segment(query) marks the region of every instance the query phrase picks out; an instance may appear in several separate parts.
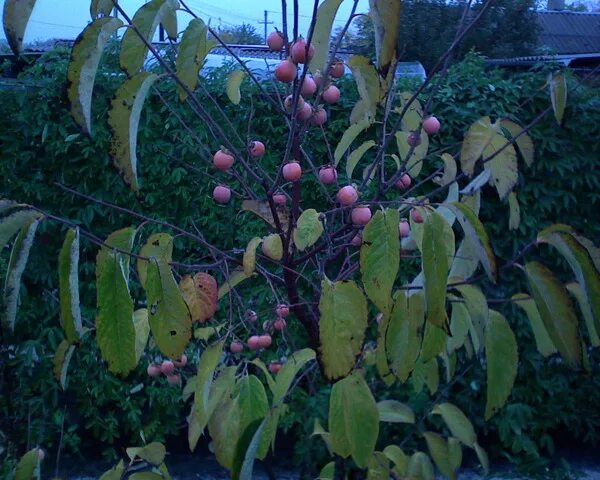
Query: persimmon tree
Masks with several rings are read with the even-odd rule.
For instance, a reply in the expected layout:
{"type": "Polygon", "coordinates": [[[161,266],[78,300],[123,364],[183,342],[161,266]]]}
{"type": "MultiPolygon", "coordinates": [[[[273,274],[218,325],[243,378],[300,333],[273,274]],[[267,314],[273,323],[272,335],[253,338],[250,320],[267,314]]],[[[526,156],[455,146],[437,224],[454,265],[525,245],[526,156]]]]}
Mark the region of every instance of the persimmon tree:
{"type": "MultiPolygon", "coordinates": [[[[343,0],[314,0],[312,22],[305,38],[299,34],[297,1],[292,28],[287,27],[287,1],[282,0],[284,30],[269,37],[269,45],[281,54],[281,63],[264,81],[230,50],[238,65],[227,80],[227,97],[238,106],[248,82],[278,111],[289,132],[275,170],[261,163],[270,146],[269,131],[258,138],[243,138],[211,96],[200,102],[201,70],[207,54],[222,40],[183,0],[151,0],[131,16],[114,0],[93,0],[90,7],[92,21],[75,41],[68,71],[68,97],[73,118],[84,133],[93,135],[94,78],[107,40],[117,32],[121,37],[120,61],[122,81],[111,102],[107,120],[112,132],[111,153],[117,172],[140,198],[146,194],[138,169],[136,147],[143,102],[162,81],[175,83],[180,101],[207,125],[215,138],[197,145],[213,174],[200,180],[215,183],[214,202],[234,204],[264,220],[264,233],[229,251],[207,241],[200,230],[191,231],[122,205],[114,205],[65,186],[73,194],[130,215],[132,224],[102,239],[67,219],[11,198],[0,201],[0,247],[13,240],[4,294],[3,334],[7,343],[16,328],[20,280],[41,221],[69,227],[59,257],[60,312],[64,338],[54,357],[56,379],[64,386],[70,360],[84,335],[93,335],[110,372],[125,378],[142,362],[151,378],[165,374],[169,383],[181,384],[177,369],[187,366],[186,347],[196,341],[201,351],[196,373],[184,386],[184,398],[193,398],[187,422],[191,450],[207,429],[217,460],[236,478],[251,478],[254,461],[276,448],[276,435],[290,389],[305,388],[304,375],[309,368],[331,385],[327,429],[315,421],[314,437],[332,456],[319,478],[343,478],[353,468],[372,478],[434,478],[434,465],[447,478],[456,478],[464,447],[474,450],[485,471],[489,468],[487,455],[464,411],[434,393],[452,384],[465,368],[479,367],[487,373],[485,419],[492,417],[508,400],[519,366],[518,346],[510,323],[494,304],[514,303],[526,311],[541,355],[557,354],[573,368],[587,368],[584,328],[595,347],[600,329],[599,249],[566,224],[549,226],[507,260],[499,263],[479,215],[482,189],[491,188],[506,203],[512,229],[520,223],[516,188],[522,171],[534,161],[534,145],[527,132],[544,116],[555,113],[558,129],[566,107],[567,85],[560,70],[548,77],[549,106],[531,123],[522,127],[517,114],[498,119],[493,111],[473,124],[457,143],[432,152],[428,140],[444,127],[433,114],[433,96],[454,51],[491,2],[486,2],[471,19],[468,2],[453,43],[415,93],[397,89],[400,0],[369,0],[377,51],[375,62],[356,54],[347,60],[360,97],[351,114],[349,127],[325,159],[312,156],[308,134],[327,129],[328,107],[345,94],[334,84],[346,69],[336,55],[344,33],[356,17],[357,0],[341,33],[331,42],[332,23],[343,0]],[[410,381],[417,393],[427,387],[433,399],[422,419],[406,404],[373,394],[374,382],[390,385],[410,381]],[[408,451],[379,441],[380,422],[411,424],[423,450],[408,451]],[[272,314],[266,321],[250,309],[244,284],[251,278],[261,278],[272,290],[272,314]],[[570,266],[574,280],[565,286],[548,267],[530,258],[539,244],[549,244],[570,266]],[[488,302],[482,283],[497,284],[513,269],[523,275],[529,291],[488,302]],[[94,328],[83,327],[79,295],[79,281],[96,283],[97,309],[94,328]],[[80,241],[97,244],[96,278],[79,278],[80,241]],[[186,237],[203,251],[202,260],[178,257],[173,247],[174,235],[186,237]],[[160,24],[171,38],[165,50],[151,42],[160,24]],[[166,359],[160,364],[147,360],[149,339],[166,359]],[[260,358],[267,349],[277,349],[282,358],[268,364],[260,358]],[[306,335],[290,338],[287,325],[298,321],[306,335]],[[178,12],[193,17],[180,35],[178,12]],[[445,427],[433,432],[430,417],[440,416],[445,427]],[[311,199],[316,185],[322,200],[317,209],[311,199]],[[214,102],[218,116],[211,115],[203,101],[214,102]],[[146,225],[158,227],[162,231],[144,236],[146,225]],[[134,299],[133,284],[146,294],[134,299]],[[578,320],[576,302],[585,322],[578,320]]],[[[101,478],[114,479],[145,470],[153,478],[168,478],[164,445],[152,443],[128,449],[129,463],[122,461],[101,478]]],[[[27,22],[36,1],[5,0],[4,28],[11,47],[18,56],[27,22]]],[[[17,478],[31,478],[43,456],[36,448],[25,455],[17,468],[17,478]]],[[[185,122],[172,108],[173,121],[185,122]]]]}

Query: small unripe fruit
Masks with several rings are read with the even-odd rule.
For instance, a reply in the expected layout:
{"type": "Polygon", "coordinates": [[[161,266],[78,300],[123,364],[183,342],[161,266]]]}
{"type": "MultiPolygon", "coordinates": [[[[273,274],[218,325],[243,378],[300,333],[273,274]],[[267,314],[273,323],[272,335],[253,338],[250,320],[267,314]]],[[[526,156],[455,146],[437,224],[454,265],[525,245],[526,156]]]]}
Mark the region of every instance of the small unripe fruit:
{"type": "Polygon", "coordinates": [[[246,313],[246,317],[248,321],[252,322],[256,322],[257,320],[257,316],[256,312],[252,311],[253,310],[248,310],[246,313]]]}
{"type": "Polygon", "coordinates": [[[270,33],[267,39],[267,44],[271,51],[280,51],[283,49],[285,41],[284,37],[282,33],[277,31],[273,31],[275,32],[270,33]]]}
{"type": "Polygon", "coordinates": [[[186,355],[184,354],[183,353],[179,361],[174,361],[174,365],[179,368],[184,367],[187,365],[188,359],[186,355]]]}
{"type": "Polygon", "coordinates": [[[328,118],[327,113],[324,109],[319,107],[318,109],[313,112],[313,115],[311,119],[313,125],[317,126],[321,126],[325,124],[328,118]]]}
{"type": "Polygon", "coordinates": [[[38,459],[40,462],[44,460],[45,456],[45,452],[43,449],[39,448],[37,448],[37,455],[38,459]]]}
{"type": "Polygon", "coordinates": [[[277,193],[273,195],[273,200],[276,205],[285,205],[287,201],[287,197],[282,193],[277,193]]]}
{"type": "Polygon", "coordinates": [[[336,78],[340,78],[344,75],[345,69],[344,63],[341,61],[336,61],[332,66],[330,70],[330,73],[331,77],[336,78]]]}
{"type": "Polygon", "coordinates": [[[257,350],[261,348],[261,341],[259,336],[255,335],[250,337],[249,338],[247,342],[248,347],[252,350],[257,350]]]}
{"type": "Polygon", "coordinates": [[[422,125],[424,130],[428,135],[432,135],[438,133],[440,129],[441,125],[438,119],[434,116],[429,116],[423,121],[423,125],[422,125]]]}
{"type": "Polygon", "coordinates": [[[337,180],[337,171],[335,167],[331,166],[326,166],[322,167],[319,171],[319,180],[324,184],[334,184],[337,180]]]}
{"type": "Polygon", "coordinates": [[[288,181],[294,182],[299,180],[302,174],[302,170],[300,164],[296,162],[292,162],[285,164],[282,171],[284,179],[288,181]]]}
{"type": "Polygon", "coordinates": [[[284,304],[281,304],[277,306],[276,311],[277,316],[283,318],[287,317],[289,315],[290,311],[288,306],[284,304]]]}
{"type": "Polygon", "coordinates": [[[156,377],[160,376],[161,372],[161,366],[156,364],[149,364],[147,368],[147,374],[151,377],[156,377]]]}
{"type": "Polygon", "coordinates": [[[271,373],[276,374],[281,370],[282,366],[282,364],[278,362],[271,362],[268,367],[268,368],[271,373]]]}
{"type": "Polygon", "coordinates": [[[264,155],[265,151],[265,147],[263,143],[259,141],[252,141],[249,145],[248,149],[251,156],[255,158],[261,157],[264,155]]]}
{"type": "Polygon", "coordinates": [[[175,367],[174,363],[173,362],[169,360],[164,360],[166,361],[163,361],[160,367],[161,373],[162,373],[167,376],[172,375],[174,371],[175,367]]]}
{"type": "Polygon", "coordinates": [[[172,385],[179,385],[181,382],[181,376],[178,374],[174,375],[167,375],[167,382],[172,385]]]}
{"type": "MultiPolygon", "coordinates": [[[[294,106],[293,99],[293,95],[288,95],[284,101],[284,107],[287,112],[290,113],[293,111],[293,104],[294,106]]],[[[297,102],[297,107],[296,112],[300,111],[304,108],[305,102],[301,95],[300,97],[299,95],[297,102]]]]}
{"type": "Polygon", "coordinates": [[[407,174],[405,174],[400,177],[396,183],[396,187],[400,189],[404,189],[410,187],[412,181],[411,177],[407,174]]]}
{"type": "Polygon", "coordinates": [[[317,85],[315,81],[312,77],[308,76],[307,75],[302,83],[301,90],[301,94],[306,97],[309,97],[315,94],[317,90],[317,85]]]}
{"type": "Polygon", "coordinates": [[[334,104],[338,102],[340,98],[341,93],[339,89],[334,85],[332,85],[325,89],[322,96],[324,101],[325,102],[329,104],[334,104]]]}
{"type": "Polygon", "coordinates": [[[309,120],[312,116],[313,112],[312,106],[309,103],[305,102],[302,108],[302,109],[297,112],[297,118],[301,121],[305,121],[309,120]]]}
{"type": "Polygon", "coordinates": [[[370,208],[366,206],[358,207],[352,209],[351,216],[352,223],[355,225],[366,225],[370,221],[372,214],[370,208]]]}
{"type": "Polygon", "coordinates": [[[416,147],[420,145],[421,143],[421,138],[420,134],[414,133],[412,133],[408,135],[407,140],[408,145],[412,147],[416,147]]]}
{"type": "Polygon", "coordinates": [[[267,348],[271,346],[272,342],[272,338],[270,335],[266,334],[264,335],[259,336],[259,342],[260,348],[267,348]]]}
{"type": "Polygon", "coordinates": [[[401,238],[405,238],[409,236],[410,234],[410,226],[409,222],[404,219],[400,221],[399,226],[399,234],[401,238]]]}
{"type": "Polygon", "coordinates": [[[232,342],[230,345],[230,351],[235,354],[239,353],[243,351],[244,347],[243,343],[239,342],[232,342]]]}
{"type": "Polygon", "coordinates": [[[225,171],[229,169],[233,165],[234,161],[234,157],[227,152],[221,149],[214,154],[213,158],[213,162],[215,166],[218,170],[225,171]]]}
{"type": "Polygon", "coordinates": [[[350,185],[342,187],[338,192],[337,198],[340,203],[345,206],[354,204],[358,199],[358,193],[354,187],[350,185]]]}
{"type": "Polygon", "coordinates": [[[273,324],[273,328],[277,331],[283,331],[286,327],[286,320],[282,318],[278,318],[273,324]]]}
{"type": "Polygon", "coordinates": [[[362,237],[360,233],[358,233],[352,238],[351,242],[350,242],[352,246],[359,247],[361,246],[362,242],[362,237]]]}
{"type": "Polygon", "coordinates": [[[313,45],[309,45],[307,54],[307,45],[305,40],[301,37],[292,45],[291,52],[292,61],[298,64],[302,64],[309,60],[313,57],[315,53],[315,49],[313,45]]]}
{"type": "Polygon", "coordinates": [[[410,216],[411,214],[411,219],[416,223],[420,224],[424,222],[423,216],[421,214],[418,210],[413,208],[411,211],[410,216]]]}
{"type": "Polygon", "coordinates": [[[284,60],[279,63],[275,69],[275,77],[280,81],[286,83],[290,83],[295,79],[297,72],[297,67],[292,61],[288,60],[284,60]]]}
{"type": "Polygon", "coordinates": [[[220,185],[213,190],[213,197],[216,202],[221,204],[225,204],[229,202],[231,198],[231,190],[227,187],[220,185]]]}

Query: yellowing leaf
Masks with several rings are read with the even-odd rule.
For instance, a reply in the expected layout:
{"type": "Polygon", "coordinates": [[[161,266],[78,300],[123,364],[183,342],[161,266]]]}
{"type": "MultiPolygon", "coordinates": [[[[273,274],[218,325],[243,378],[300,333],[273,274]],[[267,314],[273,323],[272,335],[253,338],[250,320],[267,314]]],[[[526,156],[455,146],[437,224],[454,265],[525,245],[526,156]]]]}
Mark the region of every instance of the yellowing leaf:
{"type": "Polygon", "coordinates": [[[74,345],[70,344],[68,340],[63,340],[58,346],[53,359],[53,367],[54,376],[64,391],[66,388],[66,377],[69,364],[75,349],[74,345]]]}
{"type": "Polygon", "coordinates": [[[368,128],[372,123],[368,120],[362,120],[357,123],[352,125],[343,133],[342,137],[337,145],[335,150],[334,155],[335,166],[337,166],[341,159],[352,143],[358,136],[362,132],[368,128]]]}
{"type": "Polygon", "coordinates": [[[508,198],[510,214],[509,221],[509,230],[515,230],[519,228],[520,222],[520,206],[515,192],[510,192],[508,198]]]}
{"type": "Polygon", "coordinates": [[[216,311],[218,302],[218,286],[216,280],[210,275],[206,273],[200,272],[195,274],[193,278],[189,275],[185,275],[181,280],[179,286],[185,301],[190,311],[192,322],[198,322],[203,323],[213,317],[216,311]]]}
{"type": "Polygon", "coordinates": [[[283,258],[283,245],[280,234],[272,234],[263,238],[262,243],[262,252],[269,258],[273,260],[278,261],[283,258]]]}
{"type": "Polygon", "coordinates": [[[33,220],[42,217],[38,212],[28,209],[22,209],[11,213],[1,218],[0,219],[0,250],[2,250],[14,235],[24,226],[33,220]]]}
{"type": "Polygon", "coordinates": [[[522,133],[523,130],[521,126],[507,119],[503,119],[501,122],[501,126],[507,130],[510,134],[510,140],[518,137],[515,142],[520,153],[527,166],[532,166],[535,156],[535,151],[533,142],[530,136],[526,133],[522,133]]]}
{"type": "Polygon", "coordinates": [[[228,279],[224,281],[218,291],[218,299],[220,299],[227,294],[234,288],[243,281],[256,274],[250,275],[246,275],[244,271],[239,269],[233,271],[228,279]]]}
{"type": "Polygon", "coordinates": [[[400,115],[405,108],[407,109],[401,121],[401,130],[408,133],[418,130],[423,118],[423,114],[421,104],[416,97],[407,108],[406,105],[410,101],[414,94],[411,92],[402,92],[399,94],[400,106],[393,110],[400,115]]]}
{"type": "Polygon", "coordinates": [[[384,400],[377,403],[377,407],[379,412],[379,418],[381,422],[396,423],[400,423],[415,424],[415,418],[414,413],[410,407],[402,403],[395,400],[384,400]]]}
{"type": "Polygon", "coordinates": [[[594,322],[594,318],[590,306],[580,285],[576,282],[572,282],[566,285],[567,290],[575,297],[577,301],[585,321],[591,345],[595,347],[600,346],[600,338],[594,322]]]}
{"type": "Polygon", "coordinates": [[[113,0],[92,0],[90,7],[90,14],[93,21],[100,16],[105,17],[111,15],[115,7],[113,0]]]}
{"type": "Polygon", "coordinates": [[[424,432],[423,435],[426,441],[430,454],[438,468],[444,476],[450,480],[456,480],[456,473],[450,460],[450,456],[447,442],[438,434],[431,432],[424,432]]]}
{"type": "Polygon", "coordinates": [[[4,33],[11,49],[17,57],[21,52],[24,36],[31,14],[36,3],[36,0],[5,0],[3,12],[3,21],[4,33]]]}
{"type": "Polygon", "coordinates": [[[376,141],[370,140],[363,143],[349,155],[347,162],[346,169],[346,173],[349,180],[351,179],[354,170],[358,163],[362,158],[367,151],[376,145],[376,141]]]}
{"type": "Polygon", "coordinates": [[[526,294],[520,293],[512,296],[513,303],[524,310],[529,320],[534,336],[537,348],[541,355],[546,357],[557,352],[557,350],[552,341],[541,318],[537,307],[534,300],[528,297],[526,294]]]}
{"type": "Polygon", "coordinates": [[[126,449],[126,453],[132,462],[135,458],[139,458],[147,462],[156,467],[163,463],[166,454],[166,450],[163,444],[157,442],[153,442],[143,447],[131,447],[126,449]]]}
{"type": "Polygon", "coordinates": [[[490,181],[497,189],[500,199],[504,199],[517,183],[518,179],[518,169],[516,151],[512,145],[506,145],[507,141],[505,137],[499,133],[495,133],[483,152],[484,166],[484,170],[489,170],[491,174],[490,181]]]}
{"type": "Polygon", "coordinates": [[[451,403],[441,403],[432,408],[432,414],[440,415],[453,436],[460,440],[466,446],[473,448],[477,438],[475,431],[470,421],[460,409],[451,403]]]}
{"type": "Polygon", "coordinates": [[[59,256],[59,287],[60,309],[60,320],[66,337],[69,342],[74,343],[80,339],[82,331],[82,325],[79,296],[78,268],[79,264],[79,229],[70,229],[66,235],[59,256]]]}
{"type": "Polygon", "coordinates": [[[406,475],[407,471],[408,463],[408,457],[401,448],[395,445],[388,445],[383,451],[384,455],[394,464],[394,471],[397,475],[401,477],[406,475]]]}
{"type": "Polygon", "coordinates": [[[498,312],[490,310],[489,322],[485,331],[485,343],[487,366],[487,393],[485,415],[487,421],[503,406],[510,395],[516,377],[518,365],[518,353],[516,340],[513,332],[505,318],[498,312]]]}
{"type": "Polygon", "coordinates": [[[253,274],[255,270],[256,266],[256,250],[258,246],[262,243],[262,239],[259,237],[254,237],[248,244],[244,253],[243,258],[243,270],[245,274],[249,276],[253,274]]]}
{"type": "Polygon", "coordinates": [[[369,14],[372,20],[374,28],[377,64],[378,73],[381,78],[385,80],[385,87],[382,96],[386,96],[394,76],[398,58],[397,46],[400,33],[400,18],[401,2],[396,0],[369,0],[370,9],[369,14]]]}
{"type": "Polygon", "coordinates": [[[315,360],[316,356],[315,352],[308,348],[294,352],[291,356],[290,356],[277,375],[273,389],[273,405],[275,406],[279,405],[287,394],[295,377],[304,366],[309,362],[315,360]]]}
{"type": "MultiPolygon", "coordinates": [[[[200,71],[205,61],[207,55],[216,44],[214,40],[208,38],[208,28],[201,18],[195,18],[190,21],[182,36],[178,49],[176,64],[176,70],[177,76],[186,86],[192,93],[196,89],[198,84],[200,71]]],[[[178,85],[179,98],[183,102],[187,97],[187,92],[178,85]]]]}
{"type": "Polygon", "coordinates": [[[434,480],[435,478],[434,468],[429,457],[425,453],[421,452],[416,452],[409,458],[407,469],[407,473],[409,478],[419,478],[423,480],[434,480]]]}
{"type": "Polygon", "coordinates": [[[469,176],[473,176],[475,163],[482,155],[485,149],[491,141],[496,131],[492,125],[490,118],[486,116],[480,119],[472,125],[466,135],[462,145],[461,154],[461,170],[469,176]]]}
{"type": "MultiPolygon", "coordinates": [[[[276,226],[273,215],[268,202],[264,201],[248,200],[244,200],[242,204],[242,210],[251,212],[258,216],[271,226],[275,228],[276,226]]],[[[287,231],[287,227],[289,222],[289,213],[284,206],[277,206],[276,210],[284,231],[287,231]]]]}
{"type": "Polygon", "coordinates": [[[139,190],[137,174],[137,140],[140,117],[145,99],[151,87],[158,77],[154,74],[144,72],[140,73],[125,81],[117,91],[109,109],[108,123],[112,132],[111,153],[115,165],[127,184],[135,191],[139,190]]]}
{"type": "Polygon", "coordinates": [[[565,74],[559,71],[549,74],[548,81],[550,91],[551,101],[555,117],[559,126],[562,122],[567,101],[567,84],[565,74]]]}
{"type": "Polygon", "coordinates": [[[334,452],[345,458],[351,455],[358,468],[365,468],[374,450],[379,432],[379,416],[376,403],[366,382],[359,372],[355,372],[334,384],[331,391],[329,407],[329,428],[331,441],[334,452]]]}
{"type": "Polygon", "coordinates": [[[243,70],[236,70],[231,72],[228,76],[226,87],[226,93],[229,99],[234,105],[238,105],[240,103],[241,99],[240,87],[242,82],[246,76],[246,72],[243,70]]]}
{"type": "Polygon", "coordinates": [[[375,116],[377,105],[380,99],[380,85],[377,71],[371,61],[366,57],[358,55],[352,55],[347,63],[353,74],[357,87],[359,95],[363,102],[363,112],[364,114],[360,120],[372,121],[375,116]]]}
{"type": "MultiPolygon", "coordinates": [[[[171,235],[164,233],[155,233],[150,236],[140,251],[140,256],[148,258],[161,259],[167,262],[172,262],[173,246],[173,238],[171,235]]],[[[139,278],[141,285],[145,287],[147,274],[147,268],[149,261],[138,257],[136,265],[139,278]]]]}
{"type": "Polygon", "coordinates": [[[135,332],[135,341],[136,363],[137,364],[141,358],[145,350],[149,338],[150,328],[148,318],[148,310],[145,308],[135,310],[133,317],[135,332]]]}
{"type": "Polygon", "coordinates": [[[311,43],[315,49],[315,53],[309,63],[309,70],[314,73],[319,72],[324,73],[328,62],[329,49],[333,24],[336,14],[343,0],[325,0],[318,6],[316,17],[311,43]]]}
{"type": "Polygon", "coordinates": [[[356,356],[360,353],[364,339],[368,316],[366,299],[361,291],[353,281],[337,282],[333,283],[325,278],[322,283],[321,296],[319,305],[320,317],[319,323],[321,347],[321,358],[325,375],[332,380],[346,375],[352,370],[356,361],[356,356]]]}
{"type": "Polygon", "coordinates": [[[315,244],[321,236],[324,230],[323,224],[320,218],[320,214],[314,209],[306,209],[300,216],[297,221],[297,226],[293,233],[294,243],[299,251],[303,251],[315,244]]]}
{"type": "Polygon", "coordinates": [[[401,160],[406,163],[406,171],[411,177],[416,178],[421,172],[423,165],[423,161],[427,155],[429,147],[429,139],[427,134],[422,130],[420,133],[421,142],[417,147],[413,148],[408,144],[408,140],[409,132],[399,131],[395,134],[399,153],[401,160]],[[412,149],[412,153],[409,155],[412,149]]]}
{"type": "Polygon", "coordinates": [[[28,451],[19,461],[16,467],[14,476],[14,480],[33,480],[37,478],[39,473],[39,466],[38,449],[37,447],[28,451]]]}
{"type": "Polygon", "coordinates": [[[447,153],[443,153],[440,157],[444,164],[444,170],[443,175],[435,177],[433,180],[433,182],[441,186],[445,186],[451,183],[456,179],[457,171],[457,165],[455,160],[453,156],[447,153]]]}
{"type": "Polygon", "coordinates": [[[123,22],[119,19],[111,17],[104,17],[96,20],[87,26],[77,38],[74,43],[67,72],[68,87],[67,92],[71,108],[71,114],[76,122],[86,133],[91,134],[92,130],[91,114],[94,83],[97,70],[106,44],[116,30],[123,26],[123,22]]]}

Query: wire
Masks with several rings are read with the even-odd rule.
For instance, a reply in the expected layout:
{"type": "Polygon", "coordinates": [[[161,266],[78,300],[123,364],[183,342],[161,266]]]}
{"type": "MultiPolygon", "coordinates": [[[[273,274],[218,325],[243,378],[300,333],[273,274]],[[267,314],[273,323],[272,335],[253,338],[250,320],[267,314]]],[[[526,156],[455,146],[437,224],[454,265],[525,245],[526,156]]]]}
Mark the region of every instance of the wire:
{"type": "Polygon", "coordinates": [[[64,24],[60,24],[35,20],[30,20],[30,22],[35,23],[46,25],[59,27],[70,28],[82,31],[85,27],[85,25],[83,26],[77,26],[64,24]]]}

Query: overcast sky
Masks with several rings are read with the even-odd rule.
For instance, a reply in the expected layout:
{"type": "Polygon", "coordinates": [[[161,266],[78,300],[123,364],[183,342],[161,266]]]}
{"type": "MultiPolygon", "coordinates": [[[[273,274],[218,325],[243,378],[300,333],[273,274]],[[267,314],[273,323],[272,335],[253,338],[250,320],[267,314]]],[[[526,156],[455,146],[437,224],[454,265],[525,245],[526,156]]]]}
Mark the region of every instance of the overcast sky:
{"type": "MultiPolygon", "coordinates": [[[[89,0],[37,0],[36,5],[25,35],[25,43],[53,38],[75,38],[85,26],[90,19],[89,14],[89,0]]],[[[221,25],[225,27],[244,23],[249,23],[257,27],[258,32],[262,34],[264,27],[258,23],[264,20],[264,10],[268,10],[268,20],[273,21],[275,25],[268,25],[269,32],[274,26],[281,28],[282,17],[281,12],[281,0],[187,0],[187,5],[206,21],[210,21],[213,27],[221,25]]],[[[300,10],[300,31],[305,34],[308,29],[313,6],[313,0],[299,0],[300,10]]],[[[352,0],[344,0],[338,14],[334,27],[343,25],[351,10],[352,0]]],[[[133,14],[137,8],[143,4],[145,0],[121,0],[121,4],[129,14],[133,14]]],[[[359,0],[359,12],[368,12],[368,0],[359,0]]],[[[180,31],[185,25],[184,21],[187,17],[182,14],[180,18],[180,31]]],[[[5,38],[2,29],[0,29],[0,38],[5,38]]],[[[288,0],[290,11],[294,2],[288,0]]],[[[4,0],[0,0],[0,6],[4,6],[4,0]]]]}

